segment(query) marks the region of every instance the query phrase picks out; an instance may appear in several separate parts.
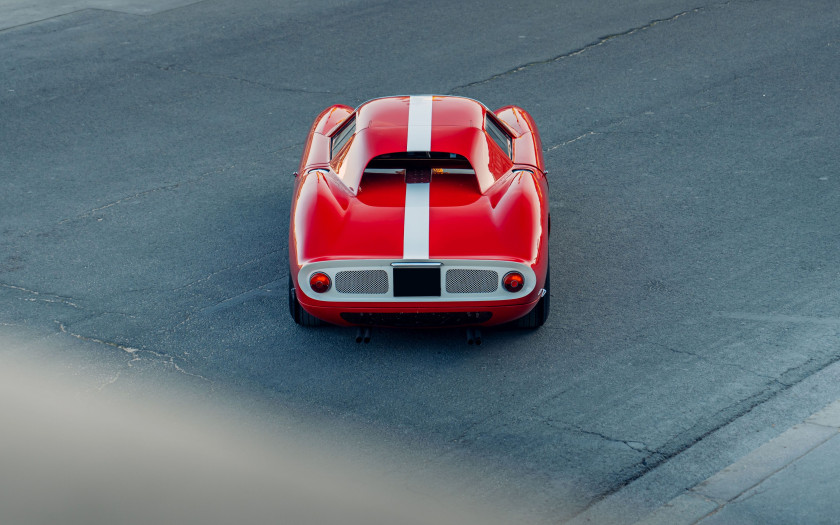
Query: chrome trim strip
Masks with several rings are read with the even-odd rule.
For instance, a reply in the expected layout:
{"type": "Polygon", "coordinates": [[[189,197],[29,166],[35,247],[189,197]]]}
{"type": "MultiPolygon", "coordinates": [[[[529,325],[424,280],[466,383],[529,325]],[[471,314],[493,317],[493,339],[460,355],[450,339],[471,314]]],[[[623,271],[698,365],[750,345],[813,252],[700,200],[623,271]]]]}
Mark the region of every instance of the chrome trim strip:
{"type": "Polygon", "coordinates": [[[475,174],[475,169],[449,168],[435,168],[440,169],[442,174],[475,174]]]}
{"type": "Polygon", "coordinates": [[[390,174],[401,175],[405,173],[405,168],[365,168],[364,173],[383,174],[390,174]]]}
{"type": "Polygon", "coordinates": [[[391,262],[389,266],[396,267],[439,267],[443,266],[443,262],[425,261],[416,261],[410,262],[407,261],[403,262],[391,262]]]}

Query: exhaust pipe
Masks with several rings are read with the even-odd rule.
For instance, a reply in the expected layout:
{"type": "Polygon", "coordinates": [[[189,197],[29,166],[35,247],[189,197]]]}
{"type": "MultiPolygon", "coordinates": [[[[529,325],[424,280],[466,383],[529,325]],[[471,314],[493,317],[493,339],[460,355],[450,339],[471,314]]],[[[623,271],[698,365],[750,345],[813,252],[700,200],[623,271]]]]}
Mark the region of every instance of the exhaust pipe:
{"type": "Polygon", "coordinates": [[[355,337],[355,341],[357,344],[362,342],[363,340],[363,331],[361,327],[358,327],[356,333],[355,337]]]}
{"type": "Polygon", "coordinates": [[[368,343],[370,342],[371,338],[371,330],[369,327],[365,327],[363,333],[363,342],[367,344],[368,343]]]}
{"type": "Polygon", "coordinates": [[[473,332],[474,332],[474,342],[477,346],[482,344],[482,337],[480,329],[476,328],[475,328],[473,332]]]}
{"type": "Polygon", "coordinates": [[[474,333],[472,328],[467,328],[466,331],[467,344],[472,346],[475,342],[474,333]]]}

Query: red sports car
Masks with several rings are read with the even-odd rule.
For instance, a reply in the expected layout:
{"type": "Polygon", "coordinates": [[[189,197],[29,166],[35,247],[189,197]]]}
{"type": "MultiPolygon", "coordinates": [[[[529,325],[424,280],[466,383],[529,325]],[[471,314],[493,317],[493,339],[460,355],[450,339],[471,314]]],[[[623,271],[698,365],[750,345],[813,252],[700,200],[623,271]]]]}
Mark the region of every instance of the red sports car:
{"type": "Polygon", "coordinates": [[[533,328],[543,325],[549,313],[549,220],[548,187],[539,135],[532,117],[520,107],[507,106],[492,112],[479,102],[465,97],[436,96],[397,96],[371,100],[354,109],[340,104],[327,108],[315,119],[303,152],[292,200],[289,239],[289,306],[294,322],[309,326],[325,323],[348,326],[488,326],[508,323],[533,328]]]}

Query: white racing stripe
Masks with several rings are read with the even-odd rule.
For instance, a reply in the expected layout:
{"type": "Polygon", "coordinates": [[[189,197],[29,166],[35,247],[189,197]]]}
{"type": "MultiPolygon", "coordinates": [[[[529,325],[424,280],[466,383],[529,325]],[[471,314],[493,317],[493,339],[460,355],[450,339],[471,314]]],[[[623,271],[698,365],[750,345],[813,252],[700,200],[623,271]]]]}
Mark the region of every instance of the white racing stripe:
{"type": "MultiPolygon", "coordinates": [[[[428,179],[424,182],[406,181],[405,217],[404,222],[404,240],[403,259],[429,259],[429,201],[430,183],[428,179]]],[[[407,139],[406,151],[431,151],[432,96],[410,96],[407,139]]]]}
{"type": "Polygon", "coordinates": [[[404,242],[403,259],[429,259],[429,197],[430,183],[406,183],[406,190],[404,230],[404,242]]]}
{"type": "Polygon", "coordinates": [[[407,144],[406,151],[430,151],[432,110],[432,96],[409,96],[409,110],[408,125],[407,144]]]}

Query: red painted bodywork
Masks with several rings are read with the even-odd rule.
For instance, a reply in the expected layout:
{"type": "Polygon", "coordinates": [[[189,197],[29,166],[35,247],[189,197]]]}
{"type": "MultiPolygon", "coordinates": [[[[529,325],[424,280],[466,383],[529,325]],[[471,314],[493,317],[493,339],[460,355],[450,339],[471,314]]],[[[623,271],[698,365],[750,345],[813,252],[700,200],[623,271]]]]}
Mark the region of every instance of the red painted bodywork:
{"type": "Polygon", "coordinates": [[[429,260],[464,259],[516,261],[531,266],[538,280],[533,292],[524,298],[502,301],[428,303],[389,300],[375,303],[331,302],[321,301],[296,278],[303,265],[319,261],[365,259],[402,259],[403,248],[406,184],[402,176],[364,173],[365,168],[374,156],[405,151],[408,125],[409,96],[374,99],[355,109],[340,105],[329,107],[315,118],[302,156],[292,200],[289,245],[290,270],[301,306],[312,315],[334,324],[349,325],[338,315],[342,312],[399,312],[404,313],[493,311],[493,316],[485,325],[504,323],[526,315],[536,304],[545,281],[548,264],[549,209],[548,190],[539,135],[531,115],[517,106],[506,106],[493,113],[477,101],[461,97],[435,96],[432,104],[431,151],[458,154],[468,159],[476,174],[433,176],[429,191],[429,260]],[[512,138],[512,153],[509,157],[484,131],[485,113],[504,125],[512,138]],[[330,160],[330,138],[351,116],[355,116],[356,133],[335,157],[330,160]]]}

